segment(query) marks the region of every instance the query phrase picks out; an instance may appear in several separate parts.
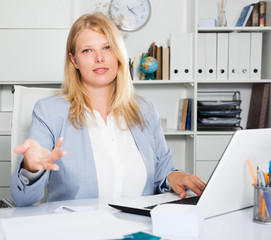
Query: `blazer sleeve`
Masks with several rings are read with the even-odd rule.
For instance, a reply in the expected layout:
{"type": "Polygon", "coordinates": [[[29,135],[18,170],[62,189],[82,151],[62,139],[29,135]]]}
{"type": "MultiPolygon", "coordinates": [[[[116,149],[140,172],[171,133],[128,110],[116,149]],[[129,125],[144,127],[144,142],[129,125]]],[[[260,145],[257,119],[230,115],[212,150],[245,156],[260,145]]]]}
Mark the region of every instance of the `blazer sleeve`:
{"type": "MultiPolygon", "coordinates": [[[[10,189],[11,195],[13,199],[17,206],[26,206],[31,205],[41,200],[44,196],[44,190],[47,184],[50,173],[50,171],[46,171],[37,181],[30,185],[26,185],[19,177],[19,172],[21,168],[21,164],[23,160],[22,156],[21,162],[16,169],[12,175],[10,185],[10,189]]],[[[53,149],[56,141],[56,139],[50,126],[51,126],[49,115],[50,115],[47,109],[46,104],[43,103],[43,101],[38,101],[34,108],[32,116],[32,122],[28,133],[28,137],[36,140],[41,146],[51,150],[53,149]]]]}
{"type": "Polygon", "coordinates": [[[154,179],[155,193],[161,193],[165,192],[165,188],[163,183],[164,183],[168,174],[173,171],[178,170],[174,168],[173,158],[172,153],[166,142],[165,138],[161,124],[160,117],[158,113],[154,104],[149,100],[149,106],[152,110],[144,110],[145,112],[144,117],[145,115],[146,126],[151,133],[153,139],[154,145],[154,151],[156,156],[155,167],[154,179]]]}

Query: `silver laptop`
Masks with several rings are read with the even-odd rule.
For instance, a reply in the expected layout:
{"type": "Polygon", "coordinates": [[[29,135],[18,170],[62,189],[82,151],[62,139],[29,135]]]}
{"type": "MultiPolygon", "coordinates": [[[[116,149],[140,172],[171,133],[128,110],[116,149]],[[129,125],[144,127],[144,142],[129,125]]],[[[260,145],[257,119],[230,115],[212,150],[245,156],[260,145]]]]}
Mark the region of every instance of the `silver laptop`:
{"type": "MultiPolygon", "coordinates": [[[[227,213],[252,206],[254,194],[253,191],[253,180],[247,163],[247,159],[251,162],[255,175],[257,166],[266,173],[268,170],[269,162],[271,159],[271,128],[269,129],[262,129],[240,130],[236,131],[233,136],[212,174],[201,196],[196,203],[203,211],[204,217],[207,218],[227,213]]],[[[132,199],[130,198],[115,202],[109,203],[110,206],[126,212],[149,216],[152,208],[157,204],[176,203],[175,200],[179,200],[179,196],[174,193],[168,193],[166,194],[162,194],[140,197],[132,199]]]]}

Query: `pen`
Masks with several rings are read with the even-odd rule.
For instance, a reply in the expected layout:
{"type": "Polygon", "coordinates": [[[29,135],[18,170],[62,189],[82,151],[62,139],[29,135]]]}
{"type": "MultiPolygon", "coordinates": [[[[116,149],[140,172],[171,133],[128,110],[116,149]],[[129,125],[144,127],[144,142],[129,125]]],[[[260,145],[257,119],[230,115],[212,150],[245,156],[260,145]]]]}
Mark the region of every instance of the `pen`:
{"type": "Polygon", "coordinates": [[[135,61],[135,56],[132,63],[132,67],[133,66],[135,61]]]}
{"type": "Polygon", "coordinates": [[[250,160],[247,160],[247,163],[252,176],[254,184],[255,187],[257,184],[256,178],[254,173],[252,167],[250,160]]]}
{"type": "Polygon", "coordinates": [[[267,186],[269,186],[269,176],[268,178],[269,173],[264,173],[265,179],[267,186]]]}
{"type": "Polygon", "coordinates": [[[262,187],[266,187],[267,185],[265,178],[264,173],[263,171],[259,171],[260,179],[260,186],[262,187]]]}
{"type": "Polygon", "coordinates": [[[62,209],[67,211],[70,212],[74,212],[76,211],[68,207],[63,206],[62,209]]]}
{"type": "Polygon", "coordinates": [[[268,186],[271,187],[271,161],[269,161],[269,171],[268,175],[269,177],[268,186]]]}
{"type": "MultiPolygon", "coordinates": [[[[262,191],[263,191],[263,195],[265,200],[265,204],[267,208],[269,215],[270,217],[271,215],[271,204],[269,194],[267,190],[263,188],[262,191]]],[[[257,168],[257,174],[259,182],[259,186],[262,187],[266,187],[267,185],[266,180],[265,182],[264,172],[259,170],[258,166],[257,168]]]]}

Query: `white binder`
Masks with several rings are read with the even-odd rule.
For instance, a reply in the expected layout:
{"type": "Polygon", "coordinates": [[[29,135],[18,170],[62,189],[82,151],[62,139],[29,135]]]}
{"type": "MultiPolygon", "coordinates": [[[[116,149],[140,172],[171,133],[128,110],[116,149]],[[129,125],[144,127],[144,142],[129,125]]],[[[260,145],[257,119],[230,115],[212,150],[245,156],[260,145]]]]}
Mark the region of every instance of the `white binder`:
{"type": "Polygon", "coordinates": [[[262,32],[251,32],[250,35],[251,44],[250,47],[250,79],[255,80],[257,80],[261,79],[261,73],[262,55],[262,39],[263,35],[262,32]]]}
{"type": "Polygon", "coordinates": [[[229,34],[227,33],[217,33],[217,80],[227,80],[228,78],[228,52],[229,34]]]}
{"type": "Polygon", "coordinates": [[[239,39],[240,61],[240,74],[239,79],[242,80],[248,80],[250,77],[250,33],[239,33],[240,35],[239,39]]]}
{"type": "Polygon", "coordinates": [[[173,80],[192,80],[192,43],[193,45],[192,33],[185,33],[181,34],[171,34],[170,39],[170,50],[171,48],[170,57],[170,79],[173,80]]]}
{"type": "Polygon", "coordinates": [[[247,80],[249,79],[250,71],[250,33],[229,33],[229,79],[232,80],[247,80]]]}
{"type": "Polygon", "coordinates": [[[197,76],[197,80],[200,81],[201,81],[205,80],[206,76],[206,70],[205,66],[206,62],[205,63],[206,58],[206,54],[205,47],[206,37],[205,33],[198,33],[197,51],[197,70],[196,72],[197,76]]]}
{"type": "Polygon", "coordinates": [[[206,80],[216,80],[216,47],[217,49],[216,42],[216,33],[206,33],[206,42],[205,46],[206,56],[206,80]]]}

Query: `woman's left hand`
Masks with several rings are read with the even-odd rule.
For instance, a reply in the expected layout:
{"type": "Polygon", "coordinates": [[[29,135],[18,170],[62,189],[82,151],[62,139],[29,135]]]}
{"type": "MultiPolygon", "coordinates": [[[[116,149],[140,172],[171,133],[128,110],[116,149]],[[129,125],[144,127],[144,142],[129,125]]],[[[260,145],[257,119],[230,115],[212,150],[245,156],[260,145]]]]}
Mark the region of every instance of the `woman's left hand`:
{"type": "Polygon", "coordinates": [[[173,190],[180,195],[181,199],[185,198],[186,196],[186,192],[185,190],[187,186],[191,191],[192,191],[198,195],[202,195],[201,194],[204,189],[206,185],[206,183],[201,180],[198,176],[189,174],[184,172],[178,171],[174,171],[170,173],[169,173],[167,177],[167,179],[169,182],[173,190]]]}

